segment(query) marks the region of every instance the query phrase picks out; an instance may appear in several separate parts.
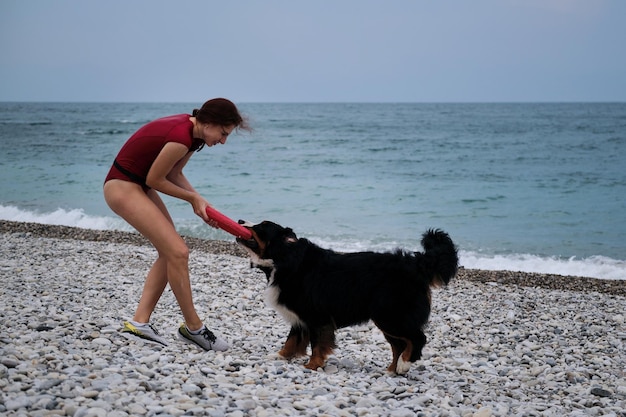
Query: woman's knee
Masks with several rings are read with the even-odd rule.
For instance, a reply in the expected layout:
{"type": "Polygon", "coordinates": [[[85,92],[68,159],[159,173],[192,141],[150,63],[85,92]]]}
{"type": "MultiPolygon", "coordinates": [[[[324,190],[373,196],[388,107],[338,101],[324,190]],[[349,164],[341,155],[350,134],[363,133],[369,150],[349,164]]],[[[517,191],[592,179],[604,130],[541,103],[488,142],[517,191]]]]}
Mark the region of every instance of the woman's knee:
{"type": "Polygon", "coordinates": [[[165,252],[160,255],[164,257],[170,262],[182,262],[187,263],[189,259],[190,252],[188,247],[181,238],[181,241],[176,243],[169,246],[165,252]]]}

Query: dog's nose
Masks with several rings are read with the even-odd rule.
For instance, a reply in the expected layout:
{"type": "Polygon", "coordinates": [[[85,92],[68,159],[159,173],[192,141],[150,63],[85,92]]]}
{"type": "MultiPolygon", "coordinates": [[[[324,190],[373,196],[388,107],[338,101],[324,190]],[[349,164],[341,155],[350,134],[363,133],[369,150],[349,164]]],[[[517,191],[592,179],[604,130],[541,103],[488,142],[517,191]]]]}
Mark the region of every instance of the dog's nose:
{"type": "Polygon", "coordinates": [[[237,223],[245,227],[250,228],[254,226],[254,224],[250,222],[245,220],[239,219],[237,223]]]}

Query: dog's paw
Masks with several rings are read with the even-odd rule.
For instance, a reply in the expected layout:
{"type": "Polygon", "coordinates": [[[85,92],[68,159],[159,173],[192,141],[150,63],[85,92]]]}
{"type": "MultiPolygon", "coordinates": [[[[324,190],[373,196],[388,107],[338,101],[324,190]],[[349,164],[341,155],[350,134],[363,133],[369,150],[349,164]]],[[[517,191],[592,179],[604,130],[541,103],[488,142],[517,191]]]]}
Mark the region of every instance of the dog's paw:
{"type": "Polygon", "coordinates": [[[316,364],[312,364],[308,363],[304,365],[304,368],[307,369],[314,371],[323,371],[323,368],[315,365],[316,364]]]}
{"type": "Polygon", "coordinates": [[[281,349],[277,354],[280,358],[286,360],[290,360],[295,358],[299,356],[301,356],[290,350],[282,349],[281,349]]]}
{"type": "Polygon", "coordinates": [[[320,359],[320,358],[311,357],[308,362],[303,366],[308,369],[315,371],[319,370],[322,371],[324,370],[325,362],[325,361],[320,359]]]}
{"type": "Polygon", "coordinates": [[[398,360],[396,368],[396,373],[401,375],[405,375],[409,371],[412,364],[412,362],[406,362],[401,358],[403,357],[399,357],[398,360]]]}

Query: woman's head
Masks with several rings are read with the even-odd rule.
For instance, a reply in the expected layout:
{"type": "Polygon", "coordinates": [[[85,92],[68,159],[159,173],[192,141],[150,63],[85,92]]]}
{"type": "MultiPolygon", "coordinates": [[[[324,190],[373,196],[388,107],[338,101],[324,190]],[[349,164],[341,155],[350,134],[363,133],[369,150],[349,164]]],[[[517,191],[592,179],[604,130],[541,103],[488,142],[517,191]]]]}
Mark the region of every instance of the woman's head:
{"type": "Polygon", "coordinates": [[[227,99],[223,98],[215,98],[205,102],[200,109],[194,109],[192,114],[198,122],[205,124],[212,124],[222,126],[232,126],[237,129],[250,130],[247,122],[244,117],[242,117],[234,103],[227,99]]]}

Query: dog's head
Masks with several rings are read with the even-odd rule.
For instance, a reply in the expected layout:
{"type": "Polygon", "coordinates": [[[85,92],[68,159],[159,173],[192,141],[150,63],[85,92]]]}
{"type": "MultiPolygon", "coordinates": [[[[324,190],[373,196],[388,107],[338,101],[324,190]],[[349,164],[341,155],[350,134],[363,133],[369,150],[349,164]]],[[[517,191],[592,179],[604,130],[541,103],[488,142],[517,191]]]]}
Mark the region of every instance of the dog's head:
{"type": "Polygon", "coordinates": [[[237,238],[237,242],[248,252],[255,263],[261,266],[270,266],[273,260],[281,256],[286,247],[297,242],[298,238],[291,228],[286,228],[267,220],[257,224],[253,224],[239,219],[239,223],[251,231],[252,235],[251,239],[245,239],[237,238]]]}

